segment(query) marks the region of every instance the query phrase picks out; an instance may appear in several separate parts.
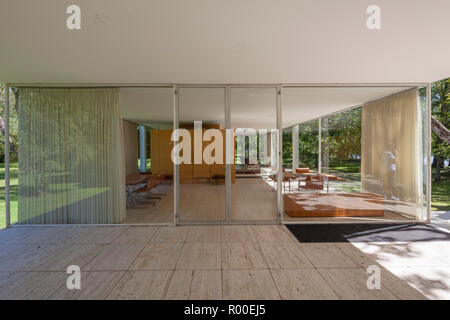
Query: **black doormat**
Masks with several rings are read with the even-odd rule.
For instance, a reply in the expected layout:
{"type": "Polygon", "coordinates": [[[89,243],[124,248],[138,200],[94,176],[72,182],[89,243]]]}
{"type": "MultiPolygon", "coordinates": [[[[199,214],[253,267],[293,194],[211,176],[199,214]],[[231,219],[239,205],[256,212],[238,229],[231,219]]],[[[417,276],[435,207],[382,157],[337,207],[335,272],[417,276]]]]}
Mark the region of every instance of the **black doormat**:
{"type": "Polygon", "coordinates": [[[430,225],[420,224],[401,224],[397,223],[391,224],[386,223],[382,224],[361,224],[291,224],[286,226],[300,242],[307,243],[336,242],[399,242],[403,241],[407,242],[426,241],[450,241],[450,232],[440,230],[430,225]]]}

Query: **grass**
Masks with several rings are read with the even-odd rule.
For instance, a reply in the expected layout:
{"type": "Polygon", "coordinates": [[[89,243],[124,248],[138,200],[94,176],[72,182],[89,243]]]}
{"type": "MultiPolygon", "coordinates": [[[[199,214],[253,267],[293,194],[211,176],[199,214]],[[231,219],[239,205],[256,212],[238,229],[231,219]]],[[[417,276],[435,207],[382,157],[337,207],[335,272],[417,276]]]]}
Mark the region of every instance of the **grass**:
{"type": "MultiPolygon", "coordinates": [[[[61,207],[61,205],[68,206],[78,202],[84,201],[84,199],[92,198],[108,191],[108,187],[96,186],[80,186],[79,183],[57,183],[55,177],[67,174],[62,172],[56,173],[46,176],[46,189],[35,191],[37,195],[25,198],[21,203],[26,207],[32,206],[33,209],[32,216],[38,216],[47,212],[51,212],[61,207]],[[63,189],[63,193],[59,192],[63,189]]],[[[10,187],[11,223],[16,223],[18,220],[18,163],[12,163],[10,169],[10,187]]],[[[5,228],[5,173],[4,164],[0,164],[0,229],[5,228]]],[[[35,187],[32,181],[33,186],[30,186],[31,191],[35,187]]],[[[40,174],[37,176],[43,178],[40,174]]]]}
{"type": "MultiPolygon", "coordinates": [[[[18,193],[18,163],[11,163],[10,168],[10,203],[11,209],[10,207],[11,217],[11,223],[17,222],[17,215],[18,193]]],[[[5,170],[4,163],[1,163],[0,166],[0,229],[5,228],[5,170]]]]}
{"type": "Polygon", "coordinates": [[[447,177],[447,179],[442,179],[441,182],[435,183],[437,182],[432,182],[432,196],[431,211],[450,211],[450,178],[447,177]]]}

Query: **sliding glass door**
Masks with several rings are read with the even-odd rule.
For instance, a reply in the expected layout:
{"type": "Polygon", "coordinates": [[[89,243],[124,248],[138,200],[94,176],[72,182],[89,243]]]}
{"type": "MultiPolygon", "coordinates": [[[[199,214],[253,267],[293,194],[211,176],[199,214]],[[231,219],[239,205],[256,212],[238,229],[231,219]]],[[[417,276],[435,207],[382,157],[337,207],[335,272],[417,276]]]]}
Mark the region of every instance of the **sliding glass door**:
{"type": "Polygon", "coordinates": [[[186,224],[222,223],[226,220],[225,215],[226,208],[224,147],[225,135],[225,88],[197,88],[181,87],[179,91],[179,124],[180,148],[179,181],[179,223],[186,224]]]}
{"type": "Polygon", "coordinates": [[[249,88],[233,87],[230,94],[231,128],[233,134],[234,150],[234,164],[231,169],[230,223],[252,223],[256,222],[273,223],[277,221],[277,163],[278,145],[277,122],[277,92],[275,87],[267,88],[249,88]]]}

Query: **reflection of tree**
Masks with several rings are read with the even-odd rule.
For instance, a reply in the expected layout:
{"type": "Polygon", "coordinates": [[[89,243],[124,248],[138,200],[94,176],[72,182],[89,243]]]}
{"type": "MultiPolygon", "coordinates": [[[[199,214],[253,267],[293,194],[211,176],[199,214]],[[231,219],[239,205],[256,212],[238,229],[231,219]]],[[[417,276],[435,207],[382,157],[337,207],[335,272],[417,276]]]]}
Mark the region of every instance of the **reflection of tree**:
{"type": "MultiPolygon", "coordinates": [[[[322,142],[323,158],[327,157],[328,159],[329,167],[354,167],[354,169],[348,169],[353,172],[357,166],[347,165],[348,162],[351,161],[359,163],[361,154],[361,124],[362,108],[360,107],[351,110],[338,113],[322,119],[322,142]]],[[[324,164],[326,167],[326,160],[324,164]]]]}
{"type": "Polygon", "coordinates": [[[282,135],[282,144],[283,142],[282,151],[282,162],[283,168],[292,168],[292,128],[288,128],[283,130],[282,135]]]}
{"type": "Polygon", "coordinates": [[[318,120],[314,120],[299,125],[299,163],[300,167],[305,167],[317,169],[318,167],[318,120]]]}
{"type": "MultiPolygon", "coordinates": [[[[347,172],[358,172],[361,150],[361,123],[362,109],[361,107],[322,118],[322,167],[345,167],[343,170],[347,172]]],[[[299,164],[301,167],[318,168],[318,120],[312,120],[307,122],[299,124],[299,145],[298,149],[299,155],[299,164]]],[[[292,128],[283,129],[283,166],[288,168],[292,167],[292,128]]]]}
{"type": "MultiPolygon", "coordinates": [[[[431,97],[432,105],[432,120],[431,124],[432,128],[432,150],[434,157],[432,166],[435,168],[434,182],[441,182],[441,172],[444,167],[444,161],[450,158],[450,145],[448,141],[448,130],[450,127],[450,96],[449,92],[450,88],[450,78],[433,83],[431,87],[432,91],[431,97]]],[[[421,97],[426,98],[425,90],[423,87],[421,97]]]]}

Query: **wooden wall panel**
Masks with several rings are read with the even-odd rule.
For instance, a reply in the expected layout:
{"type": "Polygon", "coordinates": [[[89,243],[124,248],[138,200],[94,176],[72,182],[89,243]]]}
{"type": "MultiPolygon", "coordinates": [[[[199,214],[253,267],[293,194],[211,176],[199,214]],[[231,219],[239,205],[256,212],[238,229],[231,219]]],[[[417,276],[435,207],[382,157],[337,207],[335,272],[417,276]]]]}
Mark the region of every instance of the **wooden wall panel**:
{"type": "MultiPolygon", "coordinates": [[[[172,130],[151,130],[151,145],[152,173],[172,175],[173,173],[173,163],[171,159],[171,153],[173,146],[171,139],[172,130]]],[[[209,165],[203,163],[201,164],[180,164],[180,182],[185,183],[190,183],[198,179],[210,179],[215,174],[221,174],[225,175],[225,164],[217,164],[209,165]]],[[[193,130],[188,130],[191,134],[191,160],[194,161],[193,152],[193,130]]],[[[224,139],[223,162],[225,163],[225,130],[221,130],[224,139]]],[[[232,181],[235,182],[235,166],[232,164],[232,181]]],[[[203,144],[202,152],[209,143],[204,141],[203,144]]]]}

